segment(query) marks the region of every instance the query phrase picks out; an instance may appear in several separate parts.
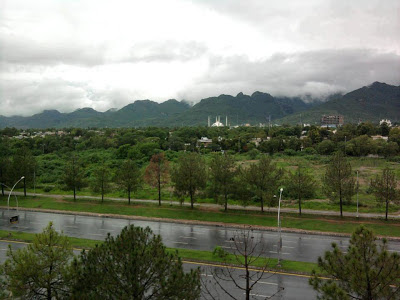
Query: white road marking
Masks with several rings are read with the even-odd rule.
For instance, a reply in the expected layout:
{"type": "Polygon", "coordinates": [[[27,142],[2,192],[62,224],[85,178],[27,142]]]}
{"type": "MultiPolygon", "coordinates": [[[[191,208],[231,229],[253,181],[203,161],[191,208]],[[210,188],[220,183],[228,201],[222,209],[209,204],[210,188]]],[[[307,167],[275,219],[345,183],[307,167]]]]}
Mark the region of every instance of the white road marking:
{"type": "MultiPolygon", "coordinates": [[[[286,246],[281,246],[284,248],[294,249],[296,247],[286,246]]],[[[277,247],[277,245],[273,245],[273,247],[277,247]]]]}
{"type": "MultiPolygon", "coordinates": [[[[268,251],[269,253],[273,253],[277,254],[279,252],[275,251],[268,251]]],[[[281,254],[288,255],[290,255],[290,253],[286,253],[282,252],[281,254]]]]}
{"type": "Polygon", "coordinates": [[[171,243],[179,244],[183,244],[187,245],[189,244],[185,242],[181,242],[175,241],[177,242],[173,242],[171,243]]]}
{"type": "MultiPolygon", "coordinates": [[[[251,293],[248,295],[252,296],[265,298],[266,299],[271,297],[272,296],[268,296],[259,294],[253,294],[251,293]]],[[[245,294],[247,293],[242,293],[245,294]]]]}
{"type": "Polygon", "coordinates": [[[207,274],[201,274],[201,276],[213,277],[213,275],[207,274]]]}
{"type": "MultiPolygon", "coordinates": [[[[261,281],[256,282],[262,284],[275,285],[279,285],[277,283],[262,281],[261,281]]],[[[256,281],[252,280],[250,281],[254,282],[256,281]]]]}
{"type": "Polygon", "coordinates": [[[198,238],[192,237],[179,236],[181,237],[179,238],[192,239],[196,239],[198,238]]]}
{"type": "Polygon", "coordinates": [[[104,234],[92,233],[90,235],[100,236],[104,237],[104,234]]]}

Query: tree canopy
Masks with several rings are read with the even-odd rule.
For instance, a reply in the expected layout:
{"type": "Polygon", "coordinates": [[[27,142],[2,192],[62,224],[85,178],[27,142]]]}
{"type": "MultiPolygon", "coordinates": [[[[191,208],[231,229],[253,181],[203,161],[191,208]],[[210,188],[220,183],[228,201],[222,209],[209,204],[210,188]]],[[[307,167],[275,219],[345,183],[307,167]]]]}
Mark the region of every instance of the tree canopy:
{"type": "Polygon", "coordinates": [[[384,240],[378,244],[373,232],[362,226],[359,226],[352,235],[347,253],[342,252],[338,245],[334,243],[332,245],[333,250],[326,252],[323,258],[319,256],[318,263],[319,269],[332,278],[325,280],[320,278],[314,270],[313,276],[310,280],[310,284],[319,292],[319,299],[335,299],[339,300],[356,299],[364,300],[387,299],[399,299],[400,295],[400,256],[397,252],[389,253],[387,249],[387,242],[384,240]]]}
{"type": "Polygon", "coordinates": [[[183,299],[191,300],[200,298],[200,274],[198,269],[185,273],[182,267],[182,262],[176,254],[168,254],[159,235],[154,235],[148,227],[144,229],[132,225],[124,228],[117,237],[108,236],[105,241],[88,252],[83,252],[80,260],[75,260],[76,278],[74,297],[78,299],[172,299],[178,300],[183,299]]]}

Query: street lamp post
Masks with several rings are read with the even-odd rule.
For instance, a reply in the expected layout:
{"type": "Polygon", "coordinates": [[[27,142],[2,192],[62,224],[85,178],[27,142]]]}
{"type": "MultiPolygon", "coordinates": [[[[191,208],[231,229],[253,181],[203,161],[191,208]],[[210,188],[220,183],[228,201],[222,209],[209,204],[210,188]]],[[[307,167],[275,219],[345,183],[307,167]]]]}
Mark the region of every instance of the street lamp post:
{"type": "MultiPolygon", "coordinates": [[[[7,202],[8,206],[8,216],[9,214],[9,202],[11,194],[13,190],[18,183],[26,177],[22,176],[14,185],[10,191],[9,193],[7,202]]],[[[18,202],[16,199],[17,209],[18,211],[18,202]]]]}
{"type": "Polygon", "coordinates": [[[358,197],[359,187],[359,172],[357,169],[357,198],[356,196],[357,202],[357,212],[356,216],[358,219],[359,215],[359,201],[358,197]]]}
{"type": "Polygon", "coordinates": [[[277,248],[278,255],[278,259],[277,266],[280,267],[281,259],[282,240],[281,231],[281,227],[280,212],[281,200],[283,189],[284,188],[280,188],[280,194],[278,206],[278,227],[279,239],[277,247],[278,249],[277,248]]]}

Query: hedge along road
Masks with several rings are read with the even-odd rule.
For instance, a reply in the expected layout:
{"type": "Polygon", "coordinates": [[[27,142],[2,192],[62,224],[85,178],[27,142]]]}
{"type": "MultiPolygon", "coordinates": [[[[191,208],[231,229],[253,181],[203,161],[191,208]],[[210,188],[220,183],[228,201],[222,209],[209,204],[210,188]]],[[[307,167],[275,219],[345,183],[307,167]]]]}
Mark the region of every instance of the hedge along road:
{"type": "MultiPolygon", "coordinates": [[[[172,248],[182,248],[211,251],[217,246],[230,250],[231,239],[237,229],[233,228],[202,225],[186,224],[118,218],[112,218],[97,216],[92,216],[24,211],[19,211],[19,224],[9,224],[9,215],[7,209],[0,209],[0,229],[5,230],[38,233],[52,220],[56,230],[64,232],[67,236],[99,240],[104,240],[108,233],[114,236],[118,234],[122,228],[130,224],[143,227],[149,226],[155,234],[160,234],[165,245],[172,248]]],[[[348,237],[282,232],[283,246],[280,254],[283,259],[310,262],[316,262],[318,257],[324,254],[324,251],[329,250],[332,242],[336,242],[345,252],[350,241],[348,237]]],[[[261,230],[253,230],[253,236],[263,243],[265,256],[277,258],[278,254],[277,250],[278,236],[277,232],[261,230]]],[[[389,251],[400,252],[400,241],[389,241],[389,251]]],[[[10,210],[10,215],[16,211],[10,210]]]]}

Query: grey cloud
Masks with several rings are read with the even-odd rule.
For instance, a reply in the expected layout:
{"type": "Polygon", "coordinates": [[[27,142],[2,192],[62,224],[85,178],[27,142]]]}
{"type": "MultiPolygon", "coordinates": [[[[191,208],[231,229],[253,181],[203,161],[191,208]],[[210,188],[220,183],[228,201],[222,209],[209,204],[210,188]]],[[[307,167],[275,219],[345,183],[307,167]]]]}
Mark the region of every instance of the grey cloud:
{"type": "Polygon", "coordinates": [[[49,80],[38,82],[26,80],[1,80],[0,87],[1,92],[0,103],[1,110],[0,115],[23,115],[25,116],[40,112],[46,109],[56,109],[63,112],[72,111],[78,108],[88,106],[87,93],[83,85],[82,87],[70,84],[62,80],[49,80]]]}
{"type": "Polygon", "coordinates": [[[374,50],[347,49],[343,50],[325,50],[306,52],[294,54],[277,54],[268,59],[259,61],[250,61],[246,56],[228,57],[230,58],[216,57],[210,60],[210,72],[193,85],[181,91],[179,95],[183,98],[190,100],[196,100],[206,96],[213,96],[219,93],[232,94],[240,92],[251,93],[257,90],[267,92],[277,96],[299,96],[309,94],[315,97],[323,97],[336,92],[348,92],[376,81],[381,81],[396,85],[400,84],[400,70],[395,68],[400,62],[400,56],[394,53],[381,53],[374,50]]]}
{"type": "Polygon", "coordinates": [[[154,62],[187,61],[198,58],[207,53],[208,49],[204,43],[193,41],[182,42],[174,40],[166,40],[164,41],[143,42],[135,44],[131,47],[129,56],[122,59],[122,61],[137,62],[154,62]]]}
{"type": "Polygon", "coordinates": [[[14,36],[2,35],[0,38],[0,60],[4,63],[9,63],[31,65],[51,65],[63,63],[63,64],[82,65],[90,66],[104,63],[104,57],[105,47],[89,47],[75,42],[66,40],[61,42],[52,41],[40,42],[30,39],[14,36]]]}

